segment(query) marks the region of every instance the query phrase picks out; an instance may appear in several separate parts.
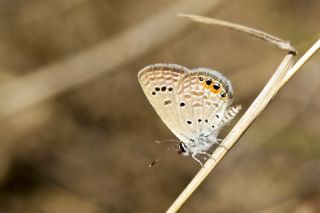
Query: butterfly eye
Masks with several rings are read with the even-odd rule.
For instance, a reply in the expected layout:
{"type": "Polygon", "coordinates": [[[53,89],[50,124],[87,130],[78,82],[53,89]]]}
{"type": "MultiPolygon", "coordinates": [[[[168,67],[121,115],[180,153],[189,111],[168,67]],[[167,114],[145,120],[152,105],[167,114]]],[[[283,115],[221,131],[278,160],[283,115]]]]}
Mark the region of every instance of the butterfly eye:
{"type": "Polygon", "coordinates": [[[185,150],[181,142],[179,145],[180,150],[183,152],[185,152],[185,150]]]}

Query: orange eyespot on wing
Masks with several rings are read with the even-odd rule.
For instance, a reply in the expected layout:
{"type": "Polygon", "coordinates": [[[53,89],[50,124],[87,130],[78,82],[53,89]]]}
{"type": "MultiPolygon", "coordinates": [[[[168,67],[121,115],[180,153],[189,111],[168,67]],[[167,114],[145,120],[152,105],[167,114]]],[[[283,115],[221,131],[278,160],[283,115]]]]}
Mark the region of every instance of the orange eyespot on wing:
{"type": "Polygon", "coordinates": [[[220,83],[217,81],[215,81],[211,86],[210,88],[211,92],[215,93],[216,94],[220,93],[222,91],[222,87],[220,83]]]}
{"type": "Polygon", "coordinates": [[[202,86],[206,89],[210,89],[210,88],[212,85],[213,84],[212,79],[207,79],[203,81],[202,86]]]}
{"type": "Polygon", "coordinates": [[[201,76],[199,79],[202,83],[203,88],[208,89],[210,89],[211,92],[215,94],[223,93],[222,97],[221,95],[222,98],[226,97],[224,92],[223,92],[223,88],[221,84],[217,81],[215,81],[212,79],[208,79],[204,80],[201,76]]]}

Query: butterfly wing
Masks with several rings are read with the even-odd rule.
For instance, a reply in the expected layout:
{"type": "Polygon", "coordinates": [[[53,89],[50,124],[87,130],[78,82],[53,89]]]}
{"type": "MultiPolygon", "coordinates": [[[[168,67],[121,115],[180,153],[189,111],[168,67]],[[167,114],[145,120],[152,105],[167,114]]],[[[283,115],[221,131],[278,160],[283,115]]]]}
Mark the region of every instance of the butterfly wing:
{"type": "Polygon", "coordinates": [[[205,68],[198,68],[191,71],[182,77],[178,87],[178,101],[180,104],[180,110],[185,123],[189,126],[189,132],[193,132],[196,137],[196,139],[202,136],[212,135],[216,137],[221,127],[226,124],[226,119],[223,120],[227,107],[232,103],[233,93],[231,84],[229,80],[217,71],[205,68]]]}
{"type": "Polygon", "coordinates": [[[188,126],[184,122],[183,116],[179,111],[177,99],[178,87],[180,81],[186,74],[191,71],[187,68],[173,64],[155,64],[146,67],[139,72],[138,75],[139,82],[147,98],[159,116],[162,120],[177,137],[181,140],[186,141],[188,138],[188,126]]]}
{"type": "Polygon", "coordinates": [[[211,136],[210,138],[215,139],[221,127],[231,120],[240,109],[236,112],[232,109],[232,116],[225,115],[231,111],[226,109],[232,103],[233,93],[230,81],[219,72],[205,68],[200,68],[192,70],[175,64],[154,64],[146,67],[139,72],[138,77],[139,81],[144,92],[149,101],[157,113],[163,121],[176,136],[182,141],[186,143],[196,143],[201,136],[211,136]]]}

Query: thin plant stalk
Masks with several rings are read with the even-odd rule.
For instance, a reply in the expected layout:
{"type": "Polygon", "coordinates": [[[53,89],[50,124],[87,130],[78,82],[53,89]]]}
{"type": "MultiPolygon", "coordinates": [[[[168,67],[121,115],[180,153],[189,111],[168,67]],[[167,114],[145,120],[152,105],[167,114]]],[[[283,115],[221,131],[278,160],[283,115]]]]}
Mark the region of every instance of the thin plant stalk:
{"type": "Polygon", "coordinates": [[[255,120],[260,113],[264,110],[267,105],[271,100],[290,78],[311,58],[320,47],[320,38],[300,59],[292,68],[294,54],[290,53],[286,55],[274,74],[263,89],[238,122],[226,137],[221,146],[216,149],[212,156],[212,159],[209,159],[204,166],[196,175],[193,179],[184,190],[178,197],[170,207],[167,211],[168,213],[177,212],[186,201],[199,186],[208,175],[223,158],[255,120]]]}
{"type": "Polygon", "coordinates": [[[265,32],[256,29],[241,25],[221,20],[197,15],[189,14],[178,14],[179,17],[187,18],[193,21],[202,23],[207,24],[219,26],[247,34],[260,39],[278,47],[282,49],[287,50],[295,54],[297,53],[296,49],[289,42],[265,32]]]}

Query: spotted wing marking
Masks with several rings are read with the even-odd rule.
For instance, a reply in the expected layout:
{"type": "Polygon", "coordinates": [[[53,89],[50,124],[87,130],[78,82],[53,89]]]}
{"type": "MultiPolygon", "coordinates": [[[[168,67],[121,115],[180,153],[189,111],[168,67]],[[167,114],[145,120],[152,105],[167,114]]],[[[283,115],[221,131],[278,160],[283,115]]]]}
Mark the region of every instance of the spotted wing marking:
{"type": "MultiPolygon", "coordinates": [[[[183,116],[190,127],[191,131],[195,132],[198,137],[202,134],[210,134],[214,132],[218,133],[218,131],[222,125],[222,118],[227,108],[232,103],[232,91],[227,91],[227,87],[232,90],[231,85],[225,85],[230,82],[221,81],[221,74],[208,69],[201,68],[194,70],[181,78],[182,83],[179,84],[178,93],[178,100],[185,103],[185,107],[181,109],[183,116]],[[215,82],[219,87],[216,91],[213,86],[215,82]],[[220,95],[225,93],[229,95],[228,97],[220,95]]],[[[225,117],[225,121],[227,121],[229,117],[225,117]]]]}
{"type": "Polygon", "coordinates": [[[176,99],[176,95],[180,79],[187,73],[190,72],[187,68],[178,65],[170,64],[156,64],[154,65],[148,66],[141,70],[138,75],[138,78],[143,90],[149,101],[156,111],[159,116],[163,121],[176,136],[182,140],[187,140],[187,134],[188,130],[186,125],[182,123],[182,118],[178,109],[179,109],[178,103],[176,99]]]}

